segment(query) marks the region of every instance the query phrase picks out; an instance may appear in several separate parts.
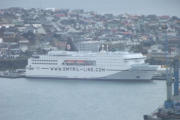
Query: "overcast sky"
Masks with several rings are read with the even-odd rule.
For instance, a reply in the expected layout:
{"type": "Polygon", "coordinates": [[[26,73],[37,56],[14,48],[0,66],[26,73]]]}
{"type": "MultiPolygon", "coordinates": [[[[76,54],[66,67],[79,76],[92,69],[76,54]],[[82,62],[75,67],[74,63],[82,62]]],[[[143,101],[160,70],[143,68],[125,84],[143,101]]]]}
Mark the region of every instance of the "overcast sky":
{"type": "Polygon", "coordinates": [[[124,13],[137,14],[141,15],[142,14],[148,14],[167,15],[171,15],[171,16],[175,15],[180,17],[180,0],[0,0],[0,7],[3,8],[11,7],[15,7],[20,6],[18,7],[33,8],[31,7],[40,8],[47,8],[52,7],[59,8],[78,9],[82,9],[95,11],[99,13],[110,13],[119,14],[124,13]]]}

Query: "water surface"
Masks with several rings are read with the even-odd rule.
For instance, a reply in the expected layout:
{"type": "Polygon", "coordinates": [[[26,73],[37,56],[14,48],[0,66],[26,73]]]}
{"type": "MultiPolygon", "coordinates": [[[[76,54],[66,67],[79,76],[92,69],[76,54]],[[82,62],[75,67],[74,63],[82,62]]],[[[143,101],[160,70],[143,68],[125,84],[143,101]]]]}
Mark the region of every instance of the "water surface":
{"type": "Polygon", "coordinates": [[[39,79],[14,79],[0,78],[0,120],[65,120],[143,120],[143,114],[151,113],[153,111],[159,106],[162,105],[165,98],[165,81],[143,82],[128,82],[106,81],[95,81],[87,80],[89,81],[77,80],[57,80],[45,79],[47,80],[39,79]]]}

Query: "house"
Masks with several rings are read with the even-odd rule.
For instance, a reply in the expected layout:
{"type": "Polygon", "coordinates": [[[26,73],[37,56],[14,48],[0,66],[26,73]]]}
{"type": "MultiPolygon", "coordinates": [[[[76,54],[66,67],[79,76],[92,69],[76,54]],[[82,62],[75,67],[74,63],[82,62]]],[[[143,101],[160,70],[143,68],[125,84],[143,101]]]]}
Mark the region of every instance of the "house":
{"type": "Polygon", "coordinates": [[[4,31],[3,40],[6,42],[14,42],[15,40],[16,34],[17,33],[13,32],[6,31],[5,33],[4,31]]]}
{"type": "Polygon", "coordinates": [[[22,40],[20,40],[19,43],[19,47],[21,51],[26,52],[28,50],[29,42],[28,40],[24,39],[22,40]]]}

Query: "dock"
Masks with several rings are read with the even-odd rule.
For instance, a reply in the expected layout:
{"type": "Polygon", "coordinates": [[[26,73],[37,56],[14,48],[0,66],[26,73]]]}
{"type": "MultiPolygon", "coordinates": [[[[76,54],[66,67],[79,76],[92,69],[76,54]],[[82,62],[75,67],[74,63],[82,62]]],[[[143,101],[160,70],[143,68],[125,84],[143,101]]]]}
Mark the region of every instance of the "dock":
{"type": "Polygon", "coordinates": [[[8,71],[0,71],[0,77],[5,78],[21,78],[25,77],[24,72],[8,71]]]}
{"type": "Polygon", "coordinates": [[[167,68],[166,84],[167,86],[167,98],[164,103],[164,105],[156,110],[156,112],[154,112],[150,115],[144,115],[144,120],[180,120],[180,89],[179,85],[180,81],[179,82],[180,61],[179,56],[178,58],[174,58],[174,59],[171,63],[169,67],[170,68],[167,68]]]}

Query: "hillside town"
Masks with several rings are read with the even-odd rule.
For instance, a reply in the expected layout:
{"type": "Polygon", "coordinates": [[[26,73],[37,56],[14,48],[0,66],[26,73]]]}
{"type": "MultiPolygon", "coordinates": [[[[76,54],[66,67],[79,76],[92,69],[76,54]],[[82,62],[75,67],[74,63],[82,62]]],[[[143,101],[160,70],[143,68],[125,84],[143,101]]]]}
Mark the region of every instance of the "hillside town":
{"type": "MultiPolygon", "coordinates": [[[[18,8],[10,8],[6,9],[0,9],[0,60],[2,64],[0,68],[9,68],[4,66],[7,60],[15,60],[16,64],[20,59],[24,61],[33,54],[44,54],[51,50],[64,50],[67,39],[70,37],[80,50],[99,51],[99,45],[103,43],[109,44],[109,51],[118,51],[125,50],[135,52],[140,52],[146,55],[152,56],[152,53],[156,54],[158,53],[163,55],[167,49],[172,56],[180,53],[180,34],[180,18],[175,16],[171,16],[163,15],[165,16],[149,15],[138,15],[122,14],[118,15],[108,14],[99,14],[93,11],[86,11],[79,9],[75,10],[63,9],[57,9],[53,8],[41,9],[34,8],[30,9],[18,8]]],[[[25,66],[27,62],[23,62],[24,64],[20,67],[25,66]]],[[[17,66],[12,67],[17,69],[17,66]]]]}

